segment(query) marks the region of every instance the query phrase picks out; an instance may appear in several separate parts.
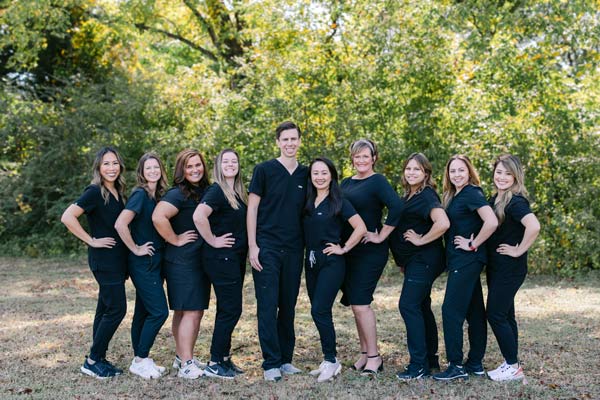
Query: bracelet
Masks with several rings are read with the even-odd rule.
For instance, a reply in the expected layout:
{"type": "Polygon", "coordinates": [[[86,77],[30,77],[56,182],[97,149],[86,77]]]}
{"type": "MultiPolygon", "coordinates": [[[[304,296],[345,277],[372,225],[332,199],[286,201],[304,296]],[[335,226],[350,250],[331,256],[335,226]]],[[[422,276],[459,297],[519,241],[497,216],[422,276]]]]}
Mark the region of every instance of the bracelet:
{"type": "Polygon", "coordinates": [[[477,251],[478,249],[477,247],[473,246],[473,242],[471,241],[469,241],[468,244],[469,249],[472,251],[477,251]]]}

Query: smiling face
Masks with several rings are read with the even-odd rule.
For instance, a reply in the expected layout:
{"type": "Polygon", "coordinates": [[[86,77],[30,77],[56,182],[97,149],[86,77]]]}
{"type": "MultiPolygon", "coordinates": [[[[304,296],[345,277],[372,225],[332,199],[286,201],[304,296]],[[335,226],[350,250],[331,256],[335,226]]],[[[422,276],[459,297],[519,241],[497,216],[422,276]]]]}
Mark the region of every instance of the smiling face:
{"type": "Polygon", "coordinates": [[[158,182],[161,178],[161,170],[160,165],[157,159],[153,158],[148,158],[144,163],[143,172],[143,176],[147,183],[154,183],[158,182]]]}
{"type": "Polygon", "coordinates": [[[373,168],[375,161],[370,149],[368,147],[364,147],[364,148],[356,153],[352,157],[352,162],[353,166],[356,170],[359,176],[369,175],[374,172],[373,168]]]}
{"type": "Polygon", "coordinates": [[[407,182],[412,188],[416,188],[421,187],[426,178],[426,174],[421,166],[415,159],[411,159],[407,164],[404,171],[404,176],[407,182]]]}
{"type": "Polygon", "coordinates": [[[204,166],[200,157],[196,155],[189,158],[185,165],[184,172],[184,179],[193,185],[197,185],[200,181],[204,175],[204,166]]]}
{"type": "Polygon", "coordinates": [[[514,185],[515,181],[515,177],[510,171],[502,162],[498,162],[495,168],[494,173],[494,183],[497,188],[499,192],[507,191],[514,185]]]}
{"type": "Polygon", "coordinates": [[[332,180],[332,176],[330,171],[328,167],[323,161],[317,161],[312,164],[311,170],[311,181],[315,188],[319,191],[324,190],[328,190],[330,186],[332,180]]]}
{"type": "Polygon", "coordinates": [[[281,132],[278,139],[276,141],[278,147],[279,147],[282,157],[291,158],[295,158],[300,145],[301,141],[298,130],[296,129],[288,129],[281,132]]]}
{"type": "Polygon", "coordinates": [[[223,153],[221,160],[221,167],[222,173],[225,178],[234,178],[237,176],[239,169],[239,163],[238,158],[235,153],[231,152],[223,153]]]}
{"type": "Polygon", "coordinates": [[[105,183],[114,183],[118,178],[121,171],[121,167],[117,157],[115,153],[109,152],[102,157],[102,161],[99,169],[100,175],[102,179],[105,183]]]}
{"type": "Polygon", "coordinates": [[[470,176],[469,175],[469,170],[465,162],[459,159],[454,159],[450,164],[448,170],[449,177],[450,181],[455,187],[458,192],[469,183],[470,176]]]}

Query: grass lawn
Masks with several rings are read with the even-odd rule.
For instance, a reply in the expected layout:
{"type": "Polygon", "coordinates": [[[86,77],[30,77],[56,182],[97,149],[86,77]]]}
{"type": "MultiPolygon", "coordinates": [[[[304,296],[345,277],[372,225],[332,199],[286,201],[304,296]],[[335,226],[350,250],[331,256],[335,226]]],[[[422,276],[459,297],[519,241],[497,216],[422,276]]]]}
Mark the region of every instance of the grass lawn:
{"type": "MultiPolygon", "coordinates": [[[[600,399],[600,278],[597,273],[569,281],[547,276],[528,277],[517,297],[517,318],[520,325],[520,355],[527,379],[522,382],[496,383],[482,378],[472,378],[464,382],[439,383],[429,379],[402,384],[394,376],[408,361],[404,324],[396,308],[402,280],[397,268],[389,267],[376,292],[373,306],[378,319],[379,341],[386,370],[375,379],[362,377],[347,367],[353,363],[358,352],[357,336],[351,311],[336,303],[334,313],[338,337],[338,357],[345,366],[340,377],[331,383],[319,384],[308,374],[286,378],[278,383],[262,382],[261,354],[258,342],[252,278],[247,274],[245,285],[244,313],[232,340],[234,360],[248,372],[228,383],[206,378],[190,382],[176,378],[173,372],[157,381],[145,381],[128,373],[114,379],[101,381],[83,375],[78,371],[91,342],[91,331],[97,288],[85,260],[0,259],[0,281],[4,283],[0,296],[0,399],[119,399],[214,398],[269,399],[307,398],[390,399],[400,398],[487,399],[525,398],[532,399],[600,399]]],[[[321,360],[320,347],[316,329],[311,319],[307,295],[303,287],[298,301],[296,321],[297,342],[294,363],[307,371],[317,367],[321,360]]],[[[134,295],[133,287],[128,280],[128,314],[111,343],[108,358],[125,370],[132,359],[129,335],[134,295]]],[[[151,355],[159,365],[170,366],[175,353],[169,319],[159,334],[151,355]]],[[[215,308],[214,297],[203,321],[196,349],[198,358],[207,360],[215,308]]],[[[436,282],[432,296],[434,311],[438,320],[441,361],[445,358],[441,326],[441,307],[445,284],[445,275],[436,282]]],[[[503,360],[490,329],[485,366],[492,370],[503,360]]]]}

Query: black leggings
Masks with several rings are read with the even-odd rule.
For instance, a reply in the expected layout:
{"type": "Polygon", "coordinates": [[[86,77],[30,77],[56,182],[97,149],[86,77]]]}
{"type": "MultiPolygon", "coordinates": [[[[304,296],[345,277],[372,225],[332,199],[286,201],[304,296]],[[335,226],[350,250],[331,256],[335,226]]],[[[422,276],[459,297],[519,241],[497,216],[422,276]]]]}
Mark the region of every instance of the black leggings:
{"type": "Polygon", "coordinates": [[[515,317],[514,299],[526,276],[526,268],[524,271],[520,269],[512,273],[508,270],[499,271],[488,268],[487,273],[488,294],[487,301],[487,319],[497,340],[501,352],[508,364],[514,364],[518,362],[518,329],[515,317]]]}
{"type": "Polygon", "coordinates": [[[124,282],[125,278],[125,272],[116,272],[94,271],[93,274],[99,286],[98,300],[96,310],[93,326],[93,340],[89,356],[92,360],[97,361],[105,359],[109,343],[121,322],[126,314],[127,307],[124,282]]]}

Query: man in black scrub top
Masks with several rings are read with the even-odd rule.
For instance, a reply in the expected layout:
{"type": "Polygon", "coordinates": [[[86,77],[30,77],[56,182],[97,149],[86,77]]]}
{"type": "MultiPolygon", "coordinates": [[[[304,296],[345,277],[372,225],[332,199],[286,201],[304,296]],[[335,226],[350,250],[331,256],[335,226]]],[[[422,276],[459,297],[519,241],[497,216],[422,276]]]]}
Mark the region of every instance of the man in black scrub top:
{"type": "Polygon", "coordinates": [[[301,131],[293,122],[284,122],[276,128],[276,143],[280,150],[280,157],[259,164],[255,167],[249,189],[247,220],[249,259],[252,266],[257,304],[258,330],[263,359],[264,378],[268,381],[280,381],[282,374],[293,374],[302,372],[291,364],[295,342],[294,321],[296,304],[301,278],[303,255],[302,211],[304,204],[308,174],[307,167],[299,164],[296,157],[301,141],[301,131]]]}

